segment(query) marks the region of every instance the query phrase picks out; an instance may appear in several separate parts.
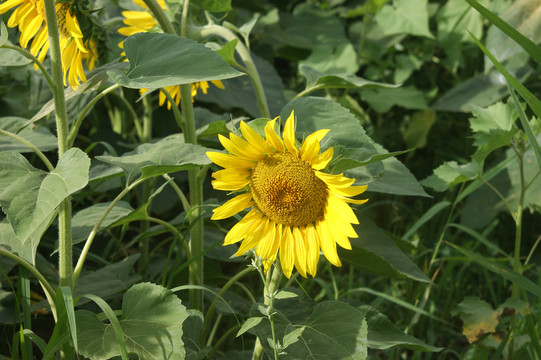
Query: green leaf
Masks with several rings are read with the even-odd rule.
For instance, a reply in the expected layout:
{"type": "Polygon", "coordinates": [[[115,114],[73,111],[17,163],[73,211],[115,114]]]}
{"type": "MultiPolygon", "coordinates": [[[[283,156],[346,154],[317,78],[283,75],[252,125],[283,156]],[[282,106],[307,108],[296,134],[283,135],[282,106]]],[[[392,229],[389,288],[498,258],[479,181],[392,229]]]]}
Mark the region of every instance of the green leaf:
{"type": "MultiPolygon", "coordinates": [[[[366,329],[363,325],[364,317],[360,311],[345,303],[337,301],[326,301],[316,305],[309,317],[305,320],[298,324],[293,324],[281,313],[274,317],[276,338],[283,338],[297,329],[304,328],[297,341],[288,346],[285,354],[279,357],[285,359],[313,359],[315,354],[322,359],[337,359],[359,360],[366,359],[367,351],[366,329]]],[[[272,357],[274,352],[267,342],[266,338],[272,338],[270,323],[262,322],[256,328],[256,333],[268,355],[272,357]]],[[[293,332],[292,337],[298,335],[293,332]]]]}
{"type": "Polygon", "coordinates": [[[443,348],[432,346],[425,343],[410,335],[405,334],[395,326],[391,322],[388,318],[369,305],[363,305],[358,308],[358,310],[365,319],[368,324],[368,347],[382,350],[397,346],[408,349],[433,352],[441,351],[443,348]]]}
{"type": "Polygon", "coordinates": [[[199,310],[187,309],[188,318],[183,323],[183,332],[182,339],[184,343],[186,354],[185,360],[200,360],[205,359],[207,355],[212,349],[210,346],[203,347],[199,342],[200,333],[204,320],[202,313],[199,310]]]}
{"type": "Polygon", "coordinates": [[[57,206],[69,195],[83,188],[88,182],[88,175],[90,160],[86,154],[79,149],[73,148],[67,151],[60,159],[55,169],[49,173],[35,169],[23,156],[17,153],[9,152],[0,153],[0,205],[5,213],[16,235],[24,242],[38,229],[42,228],[43,224],[49,221],[57,206]]]}
{"type": "MultiPolygon", "coordinates": [[[[0,66],[11,66],[15,67],[18,66],[25,66],[33,61],[25,56],[20,52],[16,50],[5,48],[0,47],[0,66]]],[[[13,45],[9,41],[5,41],[6,44],[13,45]]]]}
{"type": "Polygon", "coordinates": [[[356,73],[359,68],[359,64],[357,58],[357,54],[352,44],[348,42],[335,47],[335,46],[329,44],[325,45],[319,45],[314,47],[310,56],[303,61],[301,65],[309,66],[323,73],[353,74],[356,73]]]}
{"type": "MultiPolygon", "coordinates": [[[[486,74],[481,74],[467,79],[442,95],[431,107],[434,111],[471,112],[476,106],[481,107],[486,107],[492,104],[508,94],[508,90],[504,81],[502,81],[500,73],[494,69],[486,74]]],[[[516,76],[522,81],[526,80],[533,72],[532,68],[526,67],[516,72],[516,76]]]]}
{"type": "Polygon", "coordinates": [[[425,94],[416,88],[411,86],[406,87],[397,88],[387,87],[379,87],[379,88],[363,90],[360,95],[363,100],[367,101],[374,110],[380,113],[388,112],[393,106],[399,106],[408,109],[414,109],[421,110],[428,109],[428,104],[426,103],[425,94]]]}
{"type": "MultiPolygon", "coordinates": [[[[373,140],[368,137],[356,118],[346,109],[337,103],[327,99],[314,97],[306,97],[293,100],[282,109],[280,117],[283,124],[294,109],[297,122],[296,128],[297,134],[297,138],[302,139],[314,132],[321,129],[329,129],[330,131],[322,141],[322,151],[329,147],[335,146],[343,151],[349,151],[350,160],[361,163],[376,155],[380,155],[374,146],[373,140]]],[[[380,170],[383,166],[378,162],[380,170]]],[[[335,164],[330,164],[331,169],[335,164]]]]}
{"type": "Polygon", "coordinates": [[[97,156],[96,158],[100,161],[121,167],[124,171],[129,182],[133,181],[140,176],[144,178],[161,175],[162,174],[195,168],[200,166],[207,165],[211,163],[205,153],[213,150],[196,145],[184,143],[182,136],[172,136],[161,140],[153,144],[143,144],[136,148],[137,149],[120,157],[108,156],[97,156]]]}
{"type": "Polygon", "coordinates": [[[363,216],[358,216],[359,224],[354,226],[354,228],[359,237],[350,239],[352,250],[339,249],[339,256],[342,260],[350,263],[360,270],[375,274],[400,278],[409,278],[417,281],[426,282],[430,282],[426,275],[403,253],[387,235],[370,220],[363,216]]]}
{"type": "MultiPolygon", "coordinates": [[[[518,31],[512,26],[508,24],[500,18],[475,0],[466,0],[471,6],[484,16],[506,34],[518,43],[523,49],[527,51],[529,55],[533,58],[541,65],[541,49],[533,42],[527,38],[518,31]]],[[[536,12],[530,7],[528,11],[531,13],[536,12]]]]}
{"type": "Polygon", "coordinates": [[[509,146],[512,139],[519,130],[514,124],[517,114],[512,103],[504,104],[499,102],[485,109],[481,108],[476,108],[473,112],[474,117],[470,121],[470,125],[474,133],[474,145],[478,148],[471,158],[481,165],[489,154],[500,147],[509,146]]]}
{"type": "Polygon", "coordinates": [[[429,30],[428,23],[428,0],[395,0],[392,5],[384,5],[376,15],[375,19],[385,35],[390,35],[406,33],[411,35],[424,36],[430,38],[434,38],[429,30]]]}
{"type": "Polygon", "coordinates": [[[69,332],[72,342],[74,348],[77,353],[78,351],[77,326],[76,324],[74,308],[73,297],[72,292],[70,287],[66,286],[61,286],[56,289],[56,294],[55,304],[57,308],[58,314],[64,313],[62,316],[66,316],[68,324],[69,332]]]}
{"type": "Polygon", "coordinates": [[[122,70],[112,69],[107,72],[113,81],[128,88],[157,88],[175,85],[192,83],[202,81],[221,80],[244,75],[230,66],[215,52],[203,45],[191,40],[174,35],[161,33],[138,33],[127,38],[124,42],[124,49],[131,66],[125,74],[122,70]]]}
{"type": "Polygon", "coordinates": [[[282,290],[278,292],[274,297],[275,300],[285,299],[297,297],[298,295],[292,292],[282,290]]]}
{"type": "MultiPolygon", "coordinates": [[[[43,126],[29,127],[22,129],[25,125],[27,119],[16,117],[0,117],[1,129],[9,132],[14,133],[28,141],[42,151],[49,151],[57,148],[57,139],[52,133],[43,126]]],[[[25,153],[33,151],[29,147],[10,137],[0,134],[0,152],[7,151],[13,151],[25,153]]]]}
{"type": "Polygon", "coordinates": [[[450,161],[444,163],[434,170],[432,175],[421,181],[423,185],[431,188],[439,192],[444,191],[458,184],[477,178],[481,170],[478,163],[474,162],[462,165],[457,164],[455,161],[450,161]]]}
{"type": "Polygon", "coordinates": [[[479,337],[487,333],[492,333],[496,331],[496,327],[498,324],[498,313],[494,310],[490,304],[475,297],[465,297],[463,301],[459,303],[454,311],[455,315],[458,314],[463,322],[463,328],[462,332],[467,338],[470,343],[472,343],[479,339],[479,337]]]}
{"type": "Polygon", "coordinates": [[[395,88],[397,85],[382,83],[371,81],[349,74],[326,74],[306,64],[302,63],[299,66],[299,71],[307,80],[306,92],[329,88],[395,88]]]}
{"type": "Polygon", "coordinates": [[[224,45],[220,49],[216,51],[229,65],[236,65],[238,64],[235,58],[235,52],[236,46],[238,42],[238,39],[233,39],[224,45]]]}
{"type": "Polygon", "coordinates": [[[403,138],[405,143],[408,148],[422,148],[426,146],[427,138],[430,130],[432,126],[435,122],[436,116],[435,112],[430,110],[424,110],[413,113],[411,120],[407,125],[407,127],[403,133],[403,138]]]}
{"type": "MultiPolygon", "coordinates": [[[[181,303],[180,299],[170,291],[160,286],[149,283],[141,283],[131,287],[124,296],[122,306],[122,316],[119,321],[121,327],[128,352],[136,354],[142,359],[184,359],[185,353],[182,337],[182,324],[188,315],[186,309],[181,303]]],[[[78,325],[78,334],[80,353],[85,356],[92,359],[108,359],[121,354],[119,350],[112,327],[100,321],[96,315],[86,310],[78,310],[76,314],[78,325]]]]}
{"type": "MultiPolygon", "coordinates": [[[[431,197],[425,191],[420,183],[403,163],[393,157],[382,160],[382,162],[384,169],[383,174],[368,185],[367,191],[372,192],[377,192],[398,195],[416,196],[431,197]]],[[[358,169],[363,169],[361,168],[357,168],[346,172],[348,176],[358,177],[353,173],[358,169]]]]}
{"type": "Polygon", "coordinates": [[[393,153],[374,154],[369,150],[361,148],[353,149],[344,148],[344,147],[340,145],[333,146],[335,162],[334,160],[331,166],[334,173],[340,173],[350,169],[362,166],[366,166],[399,155],[407,153],[414,149],[392,152],[393,153]]]}
{"type": "Polygon", "coordinates": [[[54,214],[50,214],[44,222],[32,232],[28,238],[24,239],[21,238],[16,235],[12,227],[7,220],[7,218],[2,219],[0,222],[0,247],[6,248],[9,251],[16,254],[33,265],[35,262],[37,248],[43,234],[48,227],[52,219],[54,214]]]}
{"type": "Polygon", "coordinates": [[[446,243],[488,270],[493,272],[499,275],[538,297],[541,297],[541,288],[536,284],[524,276],[519,274],[499,263],[492,261],[481,255],[451,243],[446,243]]]}
{"type": "Polygon", "coordinates": [[[207,11],[212,12],[226,12],[232,10],[231,5],[231,0],[192,0],[191,3],[207,11]]]}
{"type": "Polygon", "coordinates": [[[0,21],[0,46],[4,45],[8,40],[8,31],[3,21],[0,21]]]}
{"type": "MultiPolygon", "coordinates": [[[[91,206],[78,212],[73,216],[72,223],[72,243],[75,244],[86,241],[91,231],[108,206],[110,205],[110,201],[106,203],[99,203],[91,206]]],[[[112,209],[99,227],[98,232],[99,232],[105,229],[116,221],[128,215],[133,209],[127,202],[119,201],[112,209]]]]}
{"type": "Polygon", "coordinates": [[[239,330],[236,335],[236,337],[238,337],[259,324],[263,319],[266,319],[263,317],[249,317],[243,324],[239,330]]]}
{"type": "Polygon", "coordinates": [[[297,342],[305,329],[305,327],[304,326],[295,329],[286,334],[283,338],[282,343],[282,349],[286,349],[287,348],[291,345],[297,342]]]}
{"type": "Polygon", "coordinates": [[[317,9],[307,4],[301,4],[296,6],[291,17],[287,18],[283,15],[281,15],[280,23],[285,24],[284,28],[278,28],[267,29],[269,36],[279,44],[285,44],[297,48],[308,49],[310,50],[319,45],[329,44],[335,46],[347,43],[348,40],[344,31],[344,27],[334,12],[317,9]]]}
{"type": "MultiPolygon", "coordinates": [[[[77,283],[77,287],[75,292],[75,296],[81,296],[85,294],[93,294],[101,298],[107,298],[128,288],[141,279],[140,275],[131,275],[134,265],[139,258],[139,254],[133,254],[116,263],[107,265],[100,268],[96,271],[87,271],[83,272],[77,283]]],[[[83,298],[77,304],[81,305],[88,301],[83,298]]]]}

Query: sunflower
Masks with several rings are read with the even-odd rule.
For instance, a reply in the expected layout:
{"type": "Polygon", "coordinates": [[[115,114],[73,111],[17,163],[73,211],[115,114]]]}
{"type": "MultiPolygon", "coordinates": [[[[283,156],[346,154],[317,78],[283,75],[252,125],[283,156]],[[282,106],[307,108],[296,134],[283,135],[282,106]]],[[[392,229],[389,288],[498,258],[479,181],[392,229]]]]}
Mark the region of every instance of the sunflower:
{"type": "MultiPolygon", "coordinates": [[[[68,83],[74,89],[87,80],[83,69],[83,59],[86,63],[89,70],[94,68],[97,57],[95,52],[89,49],[96,49],[93,41],[84,42],[82,33],[75,14],[71,9],[72,2],[56,3],[56,9],[60,39],[60,46],[62,59],[64,86],[68,83]]],[[[39,61],[43,62],[49,48],[48,35],[44,5],[44,1],[36,0],[8,0],[0,5],[0,15],[16,7],[6,24],[10,27],[18,26],[21,33],[19,41],[21,47],[27,48],[29,41],[33,39],[29,50],[39,61]]]]}
{"type": "MultiPolygon", "coordinates": [[[[158,25],[157,21],[153,17],[145,3],[141,0],[132,0],[144,10],[142,11],[123,11],[122,14],[124,17],[123,23],[128,26],[117,29],[119,33],[125,36],[130,36],[137,33],[149,32],[158,25]]],[[[191,84],[191,91],[192,101],[197,94],[199,89],[206,95],[209,87],[208,81],[201,81],[191,84]]],[[[177,106],[180,104],[180,85],[178,85],[163,87],[171,96],[174,99],[177,106]]],[[[210,82],[220,89],[226,89],[220,80],[213,80],[210,82]]],[[[159,105],[161,106],[165,103],[166,97],[161,91],[159,97],[159,105]]],[[[158,0],[158,4],[165,10],[165,4],[164,0],[158,0]]],[[[148,89],[140,89],[140,94],[142,95],[148,91],[148,89]]],[[[123,40],[118,46],[123,49],[123,40]]],[[[167,102],[168,109],[171,109],[171,103],[167,102]]],[[[125,55],[123,52],[121,55],[125,55]]]]}
{"type": "Polygon", "coordinates": [[[337,253],[337,244],[346,249],[351,249],[349,238],[358,237],[351,224],[358,224],[358,220],[348,203],[361,204],[367,201],[350,199],[366,191],[366,186],[352,186],[354,180],[339,174],[330,174],[320,171],[326,168],[333,156],[332,147],[320,153],[320,141],[328,134],[328,129],[319,130],[306,137],[299,149],[295,140],[295,120],[293,110],[285,124],[282,140],[275,130],[276,119],[268,122],[264,128],[266,140],[242,121],[239,126],[244,139],[231,133],[229,138],[219,135],[220,142],[229,153],[207,152],[207,156],[215,163],[224,168],[212,174],[213,178],[212,184],[215,189],[242,193],[213,210],[212,220],[226,219],[250,207],[248,213],[227,233],[223,246],[243,241],[235,255],[239,256],[254,248],[257,256],[261,257],[266,272],[279,252],[282,270],[286,277],[290,277],[294,267],[305,278],[307,273],[315,277],[320,253],[320,249],[329,262],[336,266],[342,266],[337,253]]]}

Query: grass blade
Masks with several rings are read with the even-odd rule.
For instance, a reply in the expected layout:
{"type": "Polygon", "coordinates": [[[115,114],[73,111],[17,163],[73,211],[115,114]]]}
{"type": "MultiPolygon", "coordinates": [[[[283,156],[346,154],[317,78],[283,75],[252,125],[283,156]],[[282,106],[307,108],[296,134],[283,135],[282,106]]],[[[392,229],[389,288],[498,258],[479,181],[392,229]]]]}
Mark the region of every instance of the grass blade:
{"type": "Polygon", "coordinates": [[[479,3],[474,0],[465,0],[471,6],[485,17],[507,35],[516,42],[534,59],[541,65],[541,48],[536,45],[536,44],[526,37],[519,32],[513,27],[479,3]]]}
{"type": "Polygon", "coordinates": [[[57,291],[57,299],[56,303],[64,308],[60,311],[65,311],[67,317],[69,330],[75,351],[78,352],[77,339],[77,330],[75,318],[74,306],[72,293],[70,287],[66,286],[61,286],[57,291]]]}
{"type": "Polygon", "coordinates": [[[115,314],[111,308],[104,300],[97,296],[91,294],[87,294],[83,296],[95,302],[99,306],[110,322],[112,326],[120,349],[121,355],[122,360],[127,360],[129,359],[125,340],[123,331],[117,318],[115,314]]]}
{"type": "Polygon", "coordinates": [[[541,288],[536,284],[524,276],[498,263],[492,262],[485,257],[480,255],[454,244],[447,242],[447,244],[451,246],[460,252],[487,269],[499,275],[529,292],[536,296],[541,298],[541,288]]]}
{"type": "Polygon", "coordinates": [[[480,234],[474,230],[473,229],[457,224],[453,223],[448,225],[450,226],[448,227],[454,227],[468,234],[489,248],[497,252],[511,261],[512,260],[509,256],[508,254],[507,254],[497,246],[480,234]]]}
{"type": "Polygon", "coordinates": [[[414,234],[421,226],[427,222],[438,213],[442,210],[449,206],[451,203],[447,201],[443,201],[436,204],[429,209],[407,232],[402,238],[402,239],[406,240],[414,234]]]}

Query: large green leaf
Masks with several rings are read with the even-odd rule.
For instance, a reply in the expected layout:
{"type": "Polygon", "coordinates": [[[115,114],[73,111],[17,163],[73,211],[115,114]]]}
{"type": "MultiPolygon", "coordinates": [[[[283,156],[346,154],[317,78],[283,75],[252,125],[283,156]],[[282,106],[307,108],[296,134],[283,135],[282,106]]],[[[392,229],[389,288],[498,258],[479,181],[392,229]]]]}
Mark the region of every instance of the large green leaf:
{"type": "MultiPolygon", "coordinates": [[[[485,107],[492,104],[508,94],[508,90],[506,85],[498,71],[493,70],[488,73],[474,76],[460,83],[445,93],[432,105],[432,109],[439,111],[464,112],[471,112],[476,106],[481,107],[485,107]]],[[[531,68],[525,67],[514,74],[522,81],[528,78],[532,72],[531,68]]]]}
{"type": "Polygon", "coordinates": [[[319,70],[317,70],[307,64],[304,63],[299,65],[299,71],[307,80],[307,84],[304,92],[311,92],[317,90],[329,88],[387,88],[395,88],[397,85],[375,82],[364,79],[351,74],[343,73],[324,73],[319,70]]]}
{"type": "MultiPolygon", "coordinates": [[[[169,290],[157,285],[149,283],[141,283],[130,288],[124,296],[122,306],[122,315],[119,321],[129,353],[137,354],[140,359],[177,359],[181,360],[185,358],[185,351],[182,339],[182,325],[188,314],[180,299],[169,290]]],[[[108,359],[120,355],[120,351],[111,325],[103,323],[95,314],[85,310],[76,311],[77,327],[80,353],[90,359],[108,359]]]]}
{"type": "Polygon", "coordinates": [[[357,58],[357,54],[352,44],[348,42],[337,47],[329,44],[327,45],[319,45],[313,48],[310,56],[303,61],[303,64],[323,73],[337,74],[355,74],[359,68],[359,64],[357,58]]]}
{"type": "MultiPolygon", "coordinates": [[[[16,117],[2,117],[0,119],[1,129],[9,132],[14,133],[23,138],[42,151],[48,151],[57,148],[57,140],[55,136],[43,126],[38,126],[34,128],[27,127],[20,131],[19,130],[24,127],[27,119],[16,117]]],[[[15,151],[24,153],[33,151],[29,147],[14,139],[0,134],[0,152],[5,151],[15,151]]]]}
{"type": "Polygon", "coordinates": [[[339,249],[339,255],[342,260],[350,263],[363,271],[376,274],[401,278],[408,278],[419,281],[426,282],[430,281],[427,277],[395,244],[387,235],[370,220],[362,216],[358,216],[359,225],[355,225],[355,230],[359,237],[350,239],[352,250],[339,249]]]}
{"type": "Polygon", "coordinates": [[[368,324],[368,347],[376,349],[386,349],[392,347],[397,346],[414,350],[428,351],[433,352],[441,351],[443,348],[433,346],[429,345],[414,337],[406,334],[400,330],[385,316],[369,305],[363,305],[358,308],[359,311],[366,320],[368,324]]]}
{"type": "Polygon", "coordinates": [[[125,74],[122,70],[113,69],[108,71],[109,76],[117,83],[123,86],[131,88],[156,88],[181,84],[187,84],[201,81],[220,80],[244,75],[233,68],[224,61],[220,55],[203,45],[191,40],[170,34],[156,33],[138,33],[127,38],[124,42],[124,49],[131,66],[125,74]]]}
{"type": "Polygon", "coordinates": [[[50,214],[43,223],[39,226],[25,239],[23,239],[16,235],[12,227],[5,217],[1,222],[0,220],[0,246],[11,252],[16,254],[30,263],[35,264],[36,253],[37,247],[43,234],[48,227],[51,220],[54,214],[50,214]]]}
{"type": "Polygon", "coordinates": [[[184,143],[181,136],[172,136],[159,141],[153,144],[145,144],[141,145],[134,151],[119,157],[109,156],[98,156],[97,160],[121,167],[124,171],[129,181],[133,181],[137,176],[149,177],[177,171],[185,170],[212,163],[205,153],[210,150],[200,146],[184,143]]]}
{"type": "MultiPolygon", "coordinates": [[[[286,336],[296,329],[304,328],[297,341],[291,344],[284,350],[285,354],[281,355],[280,359],[338,359],[362,360],[367,358],[367,332],[363,314],[353,307],[345,303],[337,301],[326,301],[316,305],[309,317],[300,323],[293,323],[281,313],[274,317],[276,338],[282,345],[286,336]]],[[[268,356],[273,357],[274,351],[266,340],[272,337],[270,325],[267,321],[263,321],[254,328],[268,356]]]]}
{"type": "Polygon", "coordinates": [[[78,190],[82,189],[88,182],[88,176],[90,160],[86,154],[79,149],[73,148],[67,151],[60,159],[55,169],[49,173],[35,169],[20,153],[8,152],[0,153],[0,205],[5,213],[16,235],[24,242],[38,229],[42,228],[43,224],[49,221],[51,216],[63,199],[78,190]]]}
{"type": "MultiPolygon", "coordinates": [[[[106,209],[110,205],[110,201],[106,203],[99,203],[91,206],[78,212],[73,216],[72,223],[72,243],[75,244],[85,241],[93,228],[106,209]]],[[[120,201],[113,207],[100,226],[98,232],[106,228],[116,221],[128,215],[133,209],[127,202],[120,201]]]]}
{"type": "MultiPolygon", "coordinates": [[[[416,196],[431,197],[425,191],[421,184],[403,163],[396,158],[390,157],[382,161],[383,167],[384,167],[383,174],[374,181],[369,183],[367,191],[385,193],[397,195],[416,196]]],[[[357,178],[359,177],[354,173],[361,168],[355,168],[346,172],[346,175],[357,178]]]]}
{"type": "Polygon", "coordinates": [[[375,19],[379,24],[385,35],[390,35],[406,33],[408,34],[433,38],[433,36],[430,32],[428,26],[428,0],[395,0],[392,5],[384,5],[381,10],[377,12],[375,19]]]}
{"type": "MultiPolygon", "coordinates": [[[[140,275],[135,275],[131,274],[135,264],[139,257],[139,254],[133,254],[116,263],[105,266],[94,272],[83,272],[77,283],[77,287],[75,292],[75,296],[81,296],[85,294],[92,294],[100,297],[105,298],[123,291],[133,285],[142,278],[140,275]]],[[[88,301],[85,297],[78,302],[79,306],[88,301]]]]}
{"type": "Polygon", "coordinates": [[[495,332],[498,322],[498,313],[494,310],[490,304],[475,297],[466,297],[462,302],[458,304],[455,310],[455,314],[458,314],[463,322],[463,333],[467,338],[470,343],[472,343],[480,338],[479,337],[487,333],[491,333],[495,332]]]}

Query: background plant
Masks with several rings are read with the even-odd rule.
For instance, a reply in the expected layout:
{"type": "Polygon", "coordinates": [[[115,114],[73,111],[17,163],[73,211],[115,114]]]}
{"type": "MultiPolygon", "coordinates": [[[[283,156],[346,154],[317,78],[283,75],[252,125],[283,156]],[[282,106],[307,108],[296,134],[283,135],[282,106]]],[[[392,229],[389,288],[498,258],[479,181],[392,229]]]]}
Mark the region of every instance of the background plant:
{"type": "MultiPolygon", "coordinates": [[[[535,1],[401,1],[211,2],[101,1],[72,3],[86,44],[94,43],[99,65],[80,86],[64,88],[55,46],[36,72],[31,54],[17,47],[19,32],[2,24],[0,42],[0,205],[5,216],[0,223],[2,356],[13,358],[51,357],[122,358],[250,358],[255,347],[254,358],[515,358],[540,358],[539,331],[539,227],[541,154],[539,147],[541,104],[538,99],[540,5],[535,1]],[[259,258],[234,258],[235,246],[220,247],[226,232],[237,220],[210,221],[211,210],[229,198],[211,188],[209,172],[218,170],[204,153],[222,149],[217,136],[237,132],[241,119],[261,134],[267,120],[279,115],[283,123],[293,109],[297,117],[297,141],[318,129],[330,129],[330,140],[321,145],[336,150],[330,170],[356,179],[357,184],[368,184],[368,203],[356,208],[358,239],[351,239],[353,249],[338,252],[344,266],[336,268],[321,259],[316,278],[282,278],[279,272],[262,272],[259,258]],[[154,25],[127,39],[116,31],[125,25],[127,10],[144,12],[154,25]],[[225,88],[210,87],[192,100],[192,83],[221,79],[225,88]],[[179,85],[180,107],[165,88],[179,85]],[[174,106],[159,106],[160,96],[174,106]]],[[[55,29],[54,2],[46,0],[49,29],[55,29]]],[[[10,12],[2,20],[9,25],[10,12]]]]}

